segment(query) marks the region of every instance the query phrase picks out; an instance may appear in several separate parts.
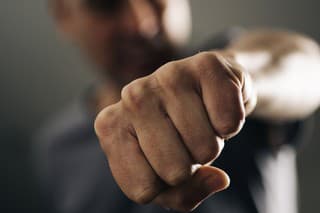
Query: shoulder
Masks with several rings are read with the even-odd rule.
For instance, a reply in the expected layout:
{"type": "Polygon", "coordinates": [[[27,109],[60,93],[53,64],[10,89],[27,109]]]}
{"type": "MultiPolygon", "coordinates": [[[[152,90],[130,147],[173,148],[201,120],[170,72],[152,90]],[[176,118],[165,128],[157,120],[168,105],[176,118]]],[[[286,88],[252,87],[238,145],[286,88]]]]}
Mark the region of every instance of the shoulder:
{"type": "Polygon", "coordinates": [[[80,100],[76,100],[65,107],[57,113],[52,116],[37,130],[33,136],[33,141],[39,146],[43,148],[49,148],[53,146],[66,145],[65,143],[71,143],[79,138],[83,139],[94,133],[93,126],[94,119],[92,115],[88,111],[85,106],[80,100]]]}

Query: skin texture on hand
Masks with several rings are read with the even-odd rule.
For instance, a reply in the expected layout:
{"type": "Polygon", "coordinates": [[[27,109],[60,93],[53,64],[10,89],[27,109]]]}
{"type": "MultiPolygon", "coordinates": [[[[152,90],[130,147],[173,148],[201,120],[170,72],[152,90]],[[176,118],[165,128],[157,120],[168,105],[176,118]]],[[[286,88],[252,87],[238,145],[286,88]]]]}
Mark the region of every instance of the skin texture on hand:
{"type": "Polygon", "coordinates": [[[224,140],[234,136],[240,131],[244,123],[246,115],[253,110],[256,98],[252,88],[248,74],[226,54],[219,52],[204,52],[185,59],[171,62],[166,64],[150,75],[136,80],[124,87],[121,93],[121,101],[102,110],[97,117],[95,124],[95,129],[100,141],[102,148],[108,159],[112,173],[117,183],[124,193],[132,200],[138,203],[143,204],[152,202],[163,207],[185,212],[194,209],[207,197],[228,187],[229,179],[226,173],[217,168],[209,166],[220,154],[223,148],[224,140]],[[200,165],[195,171],[195,165],[200,165]]]}

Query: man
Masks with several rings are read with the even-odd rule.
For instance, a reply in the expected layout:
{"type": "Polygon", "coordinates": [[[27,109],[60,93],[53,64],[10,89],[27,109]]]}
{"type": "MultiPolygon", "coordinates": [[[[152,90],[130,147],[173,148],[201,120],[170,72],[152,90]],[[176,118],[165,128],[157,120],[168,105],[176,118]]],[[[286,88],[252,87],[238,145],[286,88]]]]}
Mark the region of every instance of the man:
{"type": "Polygon", "coordinates": [[[178,47],[185,43],[190,27],[190,14],[188,0],[50,0],[51,11],[60,31],[83,50],[101,71],[101,83],[93,87],[82,101],[76,103],[43,130],[38,139],[41,143],[42,162],[47,162],[44,184],[47,188],[49,201],[56,212],[160,212],[170,209],[181,211],[195,210],[201,212],[295,212],[294,145],[302,119],[310,115],[318,108],[320,100],[319,46],[309,38],[294,33],[264,30],[242,32],[231,30],[217,37],[199,53],[185,58],[178,54],[178,47]],[[209,196],[229,187],[229,174],[231,181],[230,188],[211,197],[209,196]],[[93,125],[100,140],[101,150],[94,133],[93,125]],[[222,154],[225,140],[230,140],[222,154]],[[210,165],[212,162],[227,172],[210,165]],[[143,204],[152,203],[144,207],[135,203],[143,204]],[[99,114],[94,124],[95,116],[99,114]],[[207,198],[206,202],[199,206],[207,198]]]}

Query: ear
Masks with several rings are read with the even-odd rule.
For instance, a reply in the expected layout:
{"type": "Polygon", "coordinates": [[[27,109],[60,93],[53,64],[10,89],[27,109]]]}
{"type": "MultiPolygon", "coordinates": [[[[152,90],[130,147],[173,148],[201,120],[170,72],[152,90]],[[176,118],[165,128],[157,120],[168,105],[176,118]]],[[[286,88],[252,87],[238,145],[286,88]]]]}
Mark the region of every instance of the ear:
{"type": "Polygon", "coordinates": [[[62,35],[70,39],[72,39],[75,32],[75,25],[73,17],[71,5],[69,3],[70,0],[50,0],[49,3],[49,10],[54,20],[58,30],[62,35]]]}

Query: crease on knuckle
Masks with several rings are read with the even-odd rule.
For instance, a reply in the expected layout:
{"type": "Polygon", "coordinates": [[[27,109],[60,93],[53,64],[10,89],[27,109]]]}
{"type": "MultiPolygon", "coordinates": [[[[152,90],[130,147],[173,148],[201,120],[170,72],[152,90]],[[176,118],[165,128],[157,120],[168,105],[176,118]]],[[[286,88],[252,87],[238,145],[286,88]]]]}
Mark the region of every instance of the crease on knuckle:
{"type": "Polygon", "coordinates": [[[248,79],[248,73],[246,72],[245,71],[239,64],[237,64],[233,66],[232,72],[235,76],[236,80],[235,80],[239,85],[240,83],[239,87],[242,89],[243,89],[246,79],[247,77],[248,79]]]}
{"type": "Polygon", "coordinates": [[[224,55],[217,53],[217,61],[219,61],[219,64],[220,66],[234,83],[237,87],[242,88],[246,77],[246,73],[243,67],[233,58],[227,55],[224,55]]]}
{"type": "Polygon", "coordinates": [[[246,73],[240,68],[238,66],[232,65],[231,64],[231,68],[229,65],[223,65],[223,67],[228,76],[236,87],[238,88],[242,91],[243,89],[246,77],[246,73]]]}

